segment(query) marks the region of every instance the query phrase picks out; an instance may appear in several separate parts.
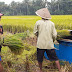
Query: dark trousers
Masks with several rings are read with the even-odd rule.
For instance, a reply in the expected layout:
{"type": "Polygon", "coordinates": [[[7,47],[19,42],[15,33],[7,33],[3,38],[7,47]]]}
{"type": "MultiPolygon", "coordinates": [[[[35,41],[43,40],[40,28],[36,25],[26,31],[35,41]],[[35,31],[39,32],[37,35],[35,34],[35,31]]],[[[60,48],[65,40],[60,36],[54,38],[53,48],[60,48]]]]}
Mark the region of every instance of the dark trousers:
{"type": "Polygon", "coordinates": [[[2,46],[0,44],[0,53],[1,51],[2,46]]]}

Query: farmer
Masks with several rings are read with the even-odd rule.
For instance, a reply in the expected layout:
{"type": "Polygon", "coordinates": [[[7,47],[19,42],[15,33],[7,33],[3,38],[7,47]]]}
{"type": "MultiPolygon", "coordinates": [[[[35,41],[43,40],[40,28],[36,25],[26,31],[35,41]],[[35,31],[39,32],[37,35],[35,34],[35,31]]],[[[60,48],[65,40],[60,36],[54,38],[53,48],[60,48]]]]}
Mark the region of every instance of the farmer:
{"type": "MultiPolygon", "coordinates": [[[[1,40],[1,36],[3,33],[3,28],[1,24],[0,27],[0,40],[1,40]]],[[[3,70],[3,68],[1,64],[1,55],[0,56],[0,72],[4,71],[3,70]]],[[[0,43],[0,54],[1,54],[1,50],[2,46],[1,45],[1,41],[0,43]]],[[[0,19],[1,21],[1,16],[2,16],[4,15],[0,13],[0,19]]]]}
{"type": "MultiPolygon", "coordinates": [[[[3,33],[3,28],[1,24],[0,25],[0,38],[3,33]]],[[[1,21],[1,16],[5,15],[1,13],[0,14],[0,19],[1,21]]],[[[0,44],[0,53],[1,51],[2,46],[0,44]]]]}
{"type": "Polygon", "coordinates": [[[51,17],[49,12],[47,8],[43,8],[41,9],[36,11],[35,13],[43,19],[37,21],[34,28],[34,33],[37,37],[37,58],[40,70],[40,72],[42,72],[42,65],[44,53],[46,51],[48,57],[50,61],[55,61],[56,64],[59,71],[60,72],[60,66],[58,56],[57,58],[54,46],[54,43],[53,43],[55,40],[57,36],[57,34],[54,23],[51,21],[50,22],[51,17]]]}

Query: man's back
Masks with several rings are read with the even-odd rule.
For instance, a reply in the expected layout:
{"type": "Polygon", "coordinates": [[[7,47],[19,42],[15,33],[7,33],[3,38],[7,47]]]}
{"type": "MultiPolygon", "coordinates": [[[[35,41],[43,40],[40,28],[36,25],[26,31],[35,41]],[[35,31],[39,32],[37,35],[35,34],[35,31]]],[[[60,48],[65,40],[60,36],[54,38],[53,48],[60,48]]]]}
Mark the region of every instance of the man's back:
{"type": "Polygon", "coordinates": [[[54,38],[56,37],[57,33],[54,26],[54,23],[49,20],[42,20],[44,19],[37,21],[35,25],[34,32],[38,31],[38,35],[37,46],[38,47],[42,49],[53,49],[54,48],[53,39],[54,38]]]}

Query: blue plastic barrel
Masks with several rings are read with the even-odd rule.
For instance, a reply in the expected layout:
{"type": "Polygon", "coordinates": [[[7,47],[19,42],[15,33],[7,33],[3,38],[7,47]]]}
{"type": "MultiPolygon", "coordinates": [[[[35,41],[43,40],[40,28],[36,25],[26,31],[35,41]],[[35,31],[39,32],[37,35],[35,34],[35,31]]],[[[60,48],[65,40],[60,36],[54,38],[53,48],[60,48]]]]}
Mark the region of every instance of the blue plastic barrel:
{"type": "MultiPolygon", "coordinates": [[[[72,41],[64,41],[64,40],[59,40],[59,47],[57,48],[57,45],[54,45],[57,48],[55,51],[56,51],[56,53],[59,59],[59,60],[63,60],[63,61],[69,61],[69,63],[72,63],[72,41]],[[59,49],[59,50],[58,50],[59,49]]],[[[49,59],[47,55],[46,52],[44,54],[45,55],[46,59],[49,59]]]]}

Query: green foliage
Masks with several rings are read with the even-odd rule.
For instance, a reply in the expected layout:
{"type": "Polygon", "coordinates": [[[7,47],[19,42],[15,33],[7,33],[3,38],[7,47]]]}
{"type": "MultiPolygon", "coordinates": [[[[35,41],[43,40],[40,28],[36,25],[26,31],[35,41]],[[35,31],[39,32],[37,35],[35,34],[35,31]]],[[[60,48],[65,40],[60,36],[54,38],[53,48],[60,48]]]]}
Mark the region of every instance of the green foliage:
{"type": "Polygon", "coordinates": [[[0,11],[6,15],[10,15],[8,16],[13,15],[35,15],[35,11],[40,8],[44,8],[45,4],[44,1],[40,0],[36,0],[34,3],[33,0],[23,0],[21,3],[13,1],[8,5],[2,2],[0,2],[0,11]],[[36,8],[36,6],[37,6],[37,7],[36,8]]]}
{"type": "Polygon", "coordinates": [[[16,54],[21,54],[23,52],[24,48],[23,42],[19,39],[16,37],[12,35],[7,35],[4,39],[4,40],[3,46],[8,46],[13,53],[16,54]]]}
{"type": "Polygon", "coordinates": [[[51,10],[50,10],[52,15],[71,15],[72,13],[72,0],[53,0],[51,3],[51,10]]]}
{"type": "MultiPolygon", "coordinates": [[[[8,16],[9,14],[9,16],[12,15],[35,15],[35,11],[41,8],[44,8],[45,6],[45,0],[23,0],[21,3],[13,1],[8,5],[3,2],[0,2],[0,11],[6,15],[8,16]]],[[[68,13],[68,15],[72,14],[72,0],[52,0],[52,2],[47,2],[48,4],[48,8],[51,13],[51,14],[56,15],[67,15],[68,13]]]]}
{"type": "MultiPolygon", "coordinates": [[[[44,8],[45,6],[45,0],[23,0],[21,3],[13,1],[8,5],[3,2],[0,2],[0,11],[6,15],[8,16],[9,14],[9,16],[12,15],[35,15],[35,11],[41,8],[44,8]]],[[[71,15],[72,13],[72,0],[52,0],[51,2],[47,2],[49,11],[50,11],[52,15],[68,15],[66,14],[71,15]]]]}

